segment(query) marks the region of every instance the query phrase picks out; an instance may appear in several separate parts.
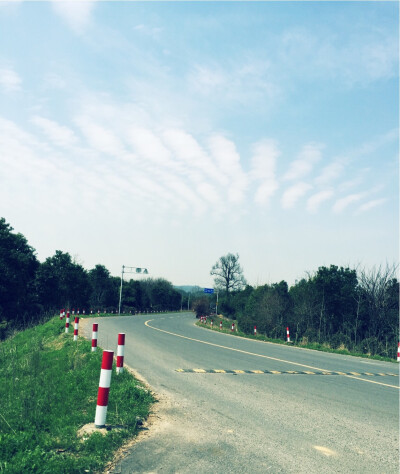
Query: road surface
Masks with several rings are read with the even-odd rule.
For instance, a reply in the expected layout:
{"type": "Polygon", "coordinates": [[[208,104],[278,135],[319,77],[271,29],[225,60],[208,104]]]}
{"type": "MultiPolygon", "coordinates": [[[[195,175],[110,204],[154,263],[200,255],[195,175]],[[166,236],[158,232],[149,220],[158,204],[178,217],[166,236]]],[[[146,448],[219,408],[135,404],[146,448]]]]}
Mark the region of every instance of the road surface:
{"type": "MultiPolygon", "coordinates": [[[[389,363],[243,339],[196,327],[193,313],[177,313],[166,315],[153,314],[136,316],[99,318],[99,347],[116,350],[117,333],[126,332],[125,362],[144,377],[161,400],[157,407],[158,421],[151,426],[148,432],[113,469],[114,473],[399,473],[399,409],[398,364],[389,363]]],[[[84,333],[90,338],[91,324],[86,324],[84,333]]]]}

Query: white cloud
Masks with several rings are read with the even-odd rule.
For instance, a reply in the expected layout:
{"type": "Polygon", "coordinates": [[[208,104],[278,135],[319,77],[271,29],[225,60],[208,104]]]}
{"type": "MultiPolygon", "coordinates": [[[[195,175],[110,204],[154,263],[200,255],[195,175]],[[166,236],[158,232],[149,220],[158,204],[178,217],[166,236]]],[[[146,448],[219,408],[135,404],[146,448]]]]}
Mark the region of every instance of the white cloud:
{"type": "Polygon", "coordinates": [[[377,199],[369,201],[362,205],[358,208],[358,212],[364,212],[379,206],[385,203],[388,200],[385,198],[379,198],[381,199],[377,199]]]}
{"type": "Polygon", "coordinates": [[[311,172],[314,166],[321,158],[321,153],[322,145],[318,144],[306,144],[303,148],[299,154],[298,159],[292,162],[287,172],[284,176],[284,180],[293,180],[302,178],[307,175],[311,172]]]}
{"type": "Polygon", "coordinates": [[[317,193],[311,196],[307,201],[307,210],[312,213],[316,212],[319,208],[322,203],[327,200],[333,196],[333,191],[331,190],[325,190],[317,193]]]}
{"type": "Polygon", "coordinates": [[[311,185],[306,183],[301,182],[292,186],[285,191],[282,197],[282,201],[281,201],[283,209],[288,209],[293,208],[296,202],[309,191],[312,187],[311,185]]]}
{"type": "Polygon", "coordinates": [[[334,162],[330,164],[323,168],[320,174],[315,180],[316,184],[321,185],[325,185],[329,183],[341,175],[343,171],[344,167],[342,163],[338,162],[334,162]]]}
{"type": "Polygon", "coordinates": [[[193,69],[188,78],[189,82],[193,88],[205,95],[215,91],[215,89],[220,88],[226,84],[227,78],[225,74],[217,67],[210,67],[198,65],[195,65],[193,69]]]}
{"type": "Polygon", "coordinates": [[[77,138],[74,132],[66,126],[62,126],[55,122],[51,120],[38,116],[34,116],[31,120],[34,124],[38,126],[51,141],[57,145],[63,147],[70,147],[74,145],[78,142],[77,138]]]}
{"type": "Polygon", "coordinates": [[[228,177],[228,181],[226,185],[227,189],[228,199],[231,202],[240,203],[244,198],[248,181],[247,177],[243,171],[240,162],[240,156],[236,149],[235,144],[231,141],[220,135],[213,135],[209,141],[209,147],[217,165],[219,175],[228,177]]]}
{"type": "Polygon", "coordinates": [[[52,3],[54,11],[65,20],[69,27],[77,33],[82,33],[87,27],[89,25],[92,12],[95,2],[95,0],[88,0],[84,1],[72,0],[67,1],[59,0],[53,0],[52,3]]]}
{"type": "Polygon", "coordinates": [[[261,181],[256,191],[254,199],[257,204],[266,205],[278,188],[278,183],[276,177],[276,163],[277,159],[281,154],[275,141],[271,140],[264,140],[255,144],[253,148],[253,154],[251,160],[251,169],[249,174],[253,181],[261,181]]]}
{"type": "Polygon", "coordinates": [[[352,194],[345,197],[337,200],[333,206],[333,209],[332,207],[334,213],[340,213],[344,211],[349,205],[360,200],[361,199],[365,196],[365,193],[358,193],[356,194],[352,194]]]}
{"type": "Polygon", "coordinates": [[[21,90],[22,79],[20,77],[13,69],[7,68],[0,68],[0,87],[6,92],[15,92],[21,90]]]}
{"type": "Polygon", "coordinates": [[[98,123],[90,116],[82,116],[75,119],[76,124],[78,125],[81,131],[93,148],[99,152],[114,155],[120,155],[124,153],[124,149],[120,140],[108,127],[103,126],[98,123]]]}

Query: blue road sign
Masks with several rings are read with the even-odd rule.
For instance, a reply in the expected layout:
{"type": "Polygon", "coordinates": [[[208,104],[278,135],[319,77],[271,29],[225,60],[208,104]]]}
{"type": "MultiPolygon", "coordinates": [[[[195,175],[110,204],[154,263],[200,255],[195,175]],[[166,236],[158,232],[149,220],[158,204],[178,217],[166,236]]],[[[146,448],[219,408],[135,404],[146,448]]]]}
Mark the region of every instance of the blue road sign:
{"type": "Polygon", "coordinates": [[[210,294],[214,293],[214,289],[210,288],[204,288],[204,293],[212,293],[210,294]]]}

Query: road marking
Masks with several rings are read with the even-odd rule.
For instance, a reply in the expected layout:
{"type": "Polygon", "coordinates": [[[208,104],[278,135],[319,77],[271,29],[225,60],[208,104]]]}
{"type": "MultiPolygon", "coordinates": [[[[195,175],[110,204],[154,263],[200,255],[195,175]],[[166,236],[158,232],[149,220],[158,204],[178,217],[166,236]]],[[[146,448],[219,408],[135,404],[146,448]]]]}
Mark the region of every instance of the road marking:
{"type": "MultiPolygon", "coordinates": [[[[177,337],[211,346],[249,355],[285,363],[324,372],[328,370],[295,362],[264,355],[254,353],[242,350],[205,341],[178,334],[168,331],[149,325],[149,322],[154,321],[151,319],[144,322],[145,326],[151,329],[171,335],[177,337]]],[[[391,385],[366,379],[350,375],[344,373],[343,376],[350,378],[389,387],[398,389],[399,391],[400,387],[399,386],[391,385]]],[[[244,371],[239,372],[235,370],[235,373],[244,373],[244,371]]]]}
{"type": "MultiPolygon", "coordinates": [[[[315,371],[317,372],[307,371],[286,371],[264,370],[255,369],[251,370],[243,370],[235,369],[237,370],[225,369],[208,369],[192,368],[184,369],[180,368],[175,370],[176,372],[185,373],[218,374],[216,373],[225,374],[261,374],[284,375],[315,375],[334,376],[341,375],[360,380],[370,381],[362,378],[352,376],[352,372],[345,373],[343,372],[315,371]]],[[[375,376],[373,375],[390,376],[394,374],[384,373],[377,374],[369,373],[362,373],[359,375],[364,375],[375,376]]],[[[382,383],[378,382],[372,382],[377,383],[382,385],[382,383]]],[[[383,385],[392,386],[392,385],[383,384],[383,385]]]]}
{"type": "Polygon", "coordinates": [[[389,385],[391,384],[386,384],[381,382],[377,382],[372,380],[364,379],[363,378],[354,376],[346,375],[346,377],[355,379],[356,380],[364,381],[367,382],[380,385],[394,388],[398,389],[400,388],[399,386],[389,385]]]}

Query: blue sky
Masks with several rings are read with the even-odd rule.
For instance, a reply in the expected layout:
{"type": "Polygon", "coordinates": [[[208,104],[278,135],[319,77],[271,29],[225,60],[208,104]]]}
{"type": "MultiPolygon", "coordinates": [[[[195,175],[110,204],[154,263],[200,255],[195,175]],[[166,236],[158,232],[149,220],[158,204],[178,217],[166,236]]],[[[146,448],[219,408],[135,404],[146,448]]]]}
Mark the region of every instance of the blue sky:
{"type": "Polygon", "coordinates": [[[181,2],[0,2],[0,215],[26,236],[42,261],[57,249],[68,252],[88,269],[101,262],[116,276],[123,265],[147,267],[151,276],[166,278],[175,284],[213,285],[210,269],[220,256],[238,252],[247,282],[253,285],[286,280],[290,284],[323,265],[371,266],[398,262],[399,42],[398,2],[181,2]]]}

